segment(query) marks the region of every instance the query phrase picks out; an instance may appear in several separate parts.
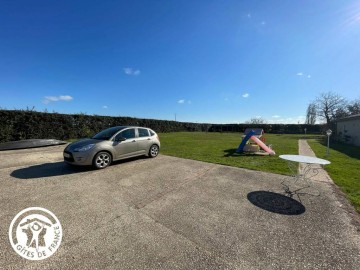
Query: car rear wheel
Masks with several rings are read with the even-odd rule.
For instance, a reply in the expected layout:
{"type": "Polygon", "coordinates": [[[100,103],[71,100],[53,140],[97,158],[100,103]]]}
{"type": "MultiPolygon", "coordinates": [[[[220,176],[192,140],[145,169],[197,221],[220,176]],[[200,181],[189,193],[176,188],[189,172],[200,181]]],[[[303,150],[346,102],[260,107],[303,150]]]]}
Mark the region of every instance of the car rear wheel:
{"type": "Polygon", "coordinates": [[[94,158],[93,162],[93,166],[97,169],[103,169],[107,167],[111,164],[112,159],[111,155],[107,152],[98,152],[94,158]]]}
{"type": "Polygon", "coordinates": [[[158,145],[155,144],[151,146],[149,150],[149,157],[153,158],[157,156],[159,152],[159,148],[158,145]]]}

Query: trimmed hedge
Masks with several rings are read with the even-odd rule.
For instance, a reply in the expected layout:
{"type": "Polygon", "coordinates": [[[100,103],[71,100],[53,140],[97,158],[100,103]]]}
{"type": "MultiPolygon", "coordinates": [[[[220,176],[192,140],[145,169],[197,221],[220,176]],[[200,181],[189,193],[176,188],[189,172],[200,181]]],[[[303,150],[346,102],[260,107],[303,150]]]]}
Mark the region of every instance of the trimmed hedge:
{"type": "Polygon", "coordinates": [[[308,133],[322,133],[324,129],[322,125],[301,125],[291,124],[287,125],[279,124],[263,124],[259,125],[243,124],[217,124],[195,123],[181,122],[150,119],[143,119],[127,117],[93,116],[82,114],[67,114],[49,113],[24,110],[0,110],[0,142],[30,139],[54,139],[65,140],[69,139],[90,137],[102,130],[109,127],[123,125],[143,126],[151,128],[157,132],[199,131],[206,132],[244,132],[245,128],[252,127],[263,128],[266,133],[304,133],[304,128],[306,128],[308,133]]]}

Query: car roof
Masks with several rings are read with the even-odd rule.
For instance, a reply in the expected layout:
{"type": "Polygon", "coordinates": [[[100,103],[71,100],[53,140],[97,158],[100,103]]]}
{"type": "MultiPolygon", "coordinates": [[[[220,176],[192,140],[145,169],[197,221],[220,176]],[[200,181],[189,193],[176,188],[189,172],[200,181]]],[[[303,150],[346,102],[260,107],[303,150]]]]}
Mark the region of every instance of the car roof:
{"type": "Polygon", "coordinates": [[[113,127],[120,128],[141,128],[150,129],[153,130],[151,128],[139,126],[115,126],[113,127]]]}

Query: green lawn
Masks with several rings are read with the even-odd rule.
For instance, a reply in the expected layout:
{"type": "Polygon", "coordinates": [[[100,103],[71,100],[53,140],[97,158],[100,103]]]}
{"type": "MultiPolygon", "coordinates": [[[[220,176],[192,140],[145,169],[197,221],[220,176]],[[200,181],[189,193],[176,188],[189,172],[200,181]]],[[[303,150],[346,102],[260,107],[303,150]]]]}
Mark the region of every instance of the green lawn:
{"type": "MultiPolygon", "coordinates": [[[[159,134],[161,142],[161,153],[167,155],[220,164],[268,172],[283,174],[290,174],[286,161],[277,157],[282,154],[298,154],[298,140],[304,135],[286,135],[266,134],[266,144],[271,144],[276,153],[276,156],[260,156],[248,154],[238,154],[235,152],[241,141],[242,133],[216,133],[194,132],[178,132],[174,133],[163,133],[159,134]]],[[[314,136],[309,137],[314,138],[314,136]]]]}
{"type": "Polygon", "coordinates": [[[360,147],[348,145],[337,143],[330,143],[330,152],[329,156],[326,156],[326,146],[322,142],[318,140],[313,139],[307,141],[315,153],[317,157],[326,159],[332,162],[330,165],[325,166],[325,168],[333,180],[341,189],[343,191],[359,213],[360,213],[360,147]]]}

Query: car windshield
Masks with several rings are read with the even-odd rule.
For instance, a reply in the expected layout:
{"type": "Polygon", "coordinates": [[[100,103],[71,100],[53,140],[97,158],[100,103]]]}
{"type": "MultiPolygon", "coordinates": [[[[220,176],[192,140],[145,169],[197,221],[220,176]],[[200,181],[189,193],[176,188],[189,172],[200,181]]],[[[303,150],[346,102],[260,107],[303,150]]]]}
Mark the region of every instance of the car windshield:
{"type": "Polygon", "coordinates": [[[119,131],[125,128],[126,127],[113,127],[104,130],[98,133],[94,136],[93,135],[92,139],[103,140],[108,140],[115,134],[119,131]]]}

